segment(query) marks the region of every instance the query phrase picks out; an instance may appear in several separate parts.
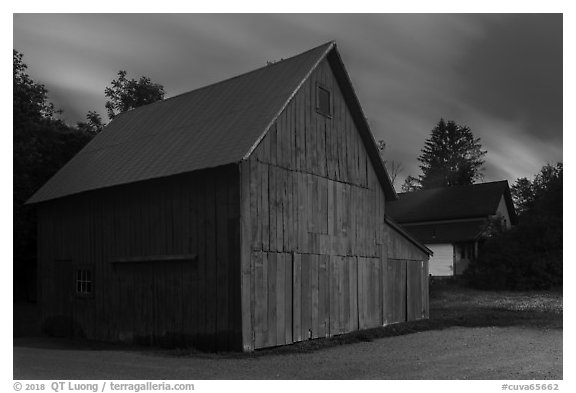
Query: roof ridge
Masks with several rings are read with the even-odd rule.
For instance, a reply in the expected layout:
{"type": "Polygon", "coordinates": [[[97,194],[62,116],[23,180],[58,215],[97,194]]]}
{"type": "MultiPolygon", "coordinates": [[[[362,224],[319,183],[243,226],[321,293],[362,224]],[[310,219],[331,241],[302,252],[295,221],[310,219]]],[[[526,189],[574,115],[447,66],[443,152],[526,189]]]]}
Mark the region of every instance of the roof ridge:
{"type": "Polygon", "coordinates": [[[500,183],[507,183],[508,185],[508,181],[509,180],[506,179],[502,180],[497,180],[486,182],[476,183],[463,185],[445,186],[432,187],[432,188],[416,190],[415,191],[403,192],[398,193],[398,195],[412,194],[416,192],[423,192],[437,190],[451,189],[467,187],[481,186],[484,185],[500,183]]]}
{"type": "Polygon", "coordinates": [[[485,217],[495,214],[503,197],[506,202],[508,213],[514,223],[514,212],[507,179],[489,182],[449,187],[440,187],[408,193],[403,193],[398,201],[387,202],[388,212],[393,218],[402,223],[415,222],[430,222],[440,220],[480,217],[485,217]]]}
{"type": "Polygon", "coordinates": [[[154,104],[161,104],[173,99],[177,98],[209,88],[228,82],[232,80],[246,76],[262,70],[264,68],[277,66],[286,61],[292,60],[318,49],[324,46],[334,46],[336,41],[332,40],[321,45],[289,57],[251,70],[240,74],[235,75],[219,81],[190,90],[180,93],[174,96],[169,97],[162,100],[151,103],[134,108],[121,113],[122,114],[126,113],[131,112],[138,109],[148,107],[154,104]]]}

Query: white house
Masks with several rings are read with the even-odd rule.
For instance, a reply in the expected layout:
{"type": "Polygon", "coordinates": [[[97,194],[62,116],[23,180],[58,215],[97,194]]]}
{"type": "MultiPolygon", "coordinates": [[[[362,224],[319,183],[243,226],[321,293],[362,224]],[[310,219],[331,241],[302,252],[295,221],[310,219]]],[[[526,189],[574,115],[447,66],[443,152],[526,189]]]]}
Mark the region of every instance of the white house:
{"type": "Polygon", "coordinates": [[[482,235],[490,218],[500,216],[506,228],[510,228],[517,220],[507,180],[462,186],[444,187],[398,194],[400,199],[386,203],[387,214],[417,239],[435,253],[430,259],[430,274],[434,276],[450,276],[462,274],[471,260],[477,257],[479,244],[482,240],[482,235]]]}

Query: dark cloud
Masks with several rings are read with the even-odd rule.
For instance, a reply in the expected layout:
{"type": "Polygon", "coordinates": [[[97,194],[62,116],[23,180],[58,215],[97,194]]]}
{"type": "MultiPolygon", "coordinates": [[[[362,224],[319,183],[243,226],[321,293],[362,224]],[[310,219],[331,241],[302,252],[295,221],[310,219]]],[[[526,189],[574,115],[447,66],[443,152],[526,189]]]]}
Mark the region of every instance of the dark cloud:
{"type": "Polygon", "coordinates": [[[503,119],[518,121],[529,135],[546,140],[551,139],[562,140],[562,14],[537,15],[533,14],[523,14],[504,17],[487,18],[485,36],[481,39],[472,41],[464,59],[458,66],[462,87],[462,95],[471,105],[503,119]]]}
{"type": "Polygon", "coordinates": [[[353,14],[305,15],[284,14],[196,15],[192,14],[18,15],[14,16],[14,46],[23,52],[32,76],[46,85],[54,102],[65,110],[65,119],[72,123],[83,119],[88,110],[97,110],[105,117],[103,90],[121,69],[126,69],[131,77],[146,75],[165,86],[169,97],[263,66],[268,61],[291,56],[330,40],[336,40],[376,139],[384,139],[388,142],[387,158],[401,161],[405,169],[401,176],[419,173],[417,157],[430,132],[441,116],[469,125],[488,148],[486,180],[532,176],[545,162],[562,161],[562,20],[560,15],[353,14]]]}

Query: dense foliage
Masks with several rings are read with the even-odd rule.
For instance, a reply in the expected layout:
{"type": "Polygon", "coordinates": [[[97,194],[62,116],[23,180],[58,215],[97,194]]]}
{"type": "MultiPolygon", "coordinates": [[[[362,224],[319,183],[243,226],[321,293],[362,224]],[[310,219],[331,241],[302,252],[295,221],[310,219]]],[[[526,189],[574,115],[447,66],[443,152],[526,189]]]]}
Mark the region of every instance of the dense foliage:
{"type": "Polygon", "coordinates": [[[519,224],[511,230],[495,234],[489,238],[481,248],[479,258],[470,265],[466,272],[467,280],[475,287],[489,289],[546,289],[563,285],[562,267],[563,243],[562,219],[563,209],[562,187],[563,170],[562,163],[555,166],[545,165],[532,181],[525,178],[518,179],[512,188],[512,192],[519,216],[519,224]]]}
{"type": "Polygon", "coordinates": [[[511,192],[517,212],[521,215],[527,214],[532,215],[549,216],[562,217],[563,164],[558,162],[555,166],[549,164],[545,165],[532,181],[524,177],[517,180],[515,184],[511,187],[511,192]]]}

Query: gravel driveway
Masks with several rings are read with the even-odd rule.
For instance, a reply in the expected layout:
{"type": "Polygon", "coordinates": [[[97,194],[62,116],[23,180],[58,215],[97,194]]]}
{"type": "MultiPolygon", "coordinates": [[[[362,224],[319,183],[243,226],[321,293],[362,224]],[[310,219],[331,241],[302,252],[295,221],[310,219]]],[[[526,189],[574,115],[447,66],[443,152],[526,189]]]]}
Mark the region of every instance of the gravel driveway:
{"type": "Polygon", "coordinates": [[[305,353],[266,353],[259,356],[193,354],[180,357],[175,351],[109,349],[99,350],[76,348],[61,340],[42,338],[14,338],[14,379],[189,379],[193,380],[212,379],[562,379],[562,329],[548,329],[512,326],[508,327],[455,327],[377,339],[373,341],[342,345],[305,353]]]}

